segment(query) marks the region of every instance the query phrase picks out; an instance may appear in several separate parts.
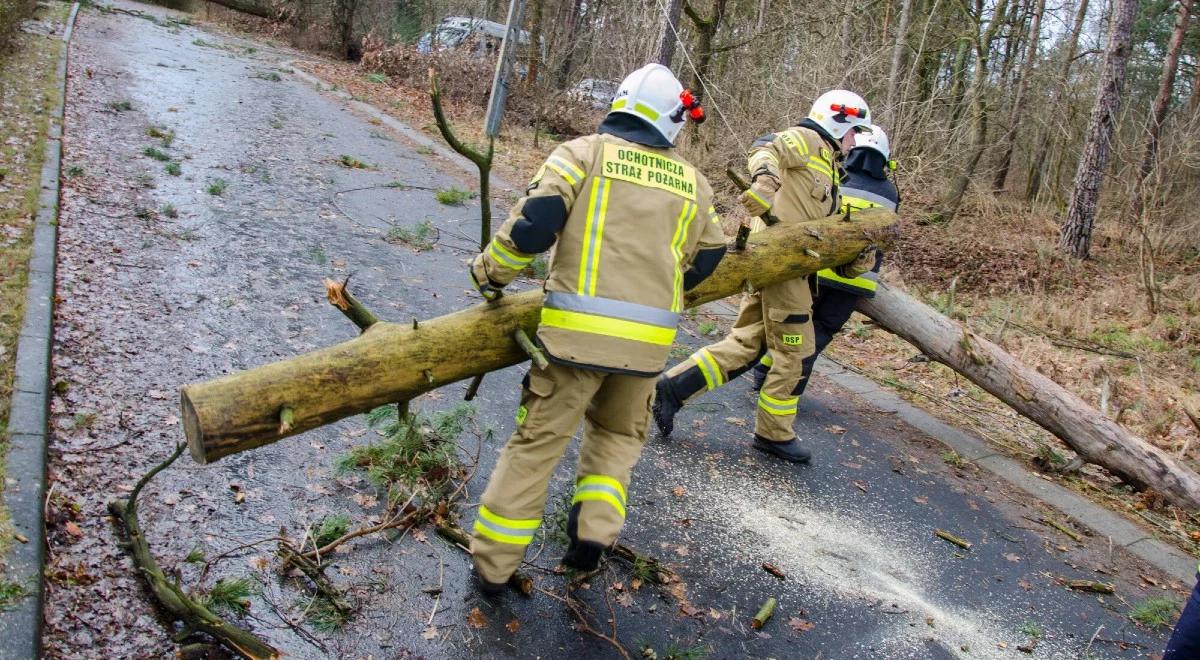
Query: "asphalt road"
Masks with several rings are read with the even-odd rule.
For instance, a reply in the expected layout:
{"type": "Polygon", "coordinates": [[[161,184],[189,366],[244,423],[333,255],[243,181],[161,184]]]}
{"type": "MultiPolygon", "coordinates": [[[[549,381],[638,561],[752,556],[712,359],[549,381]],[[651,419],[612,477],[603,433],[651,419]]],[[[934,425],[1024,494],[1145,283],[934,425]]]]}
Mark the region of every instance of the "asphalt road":
{"type": "MultiPolygon", "coordinates": [[[[46,643],[53,656],[122,657],[170,653],[170,634],[119,548],[103,508],[181,441],[175,394],[177,387],[350,339],[356,330],[324,300],[322,277],[352,275],[354,293],[386,319],[429,318],[478,302],[466,288],[465,263],[475,249],[478,207],[447,207],[434,200],[435,189],[471,184],[471,175],[310,87],[280,63],[301,55],[184,25],[89,9],[81,13],[72,57],[64,170],[75,171],[64,194],[55,357],[55,435],[51,448],[50,567],[46,643]],[[385,239],[428,220],[437,245],[423,251],[385,239]],[[182,175],[172,176],[145,149],[156,144],[181,165],[182,175]],[[169,148],[147,132],[154,125],[175,134],[169,148]],[[371,165],[362,170],[338,164],[344,154],[371,165]]],[[[271,572],[269,544],[234,550],[203,579],[250,575],[259,583],[245,625],[293,657],[619,657],[618,644],[636,657],[647,647],[662,657],[694,652],[714,657],[1028,657],[1017,648],[1038,638],[1031,657],[1142,657],[1159,651],[1166,635],[1140,630],[1124,616],[1150,590],[1138,577],[1152,572],[1095,538],[1078,543],[1036,522],[1044,510],[967,465],[948,464],[940,445],[818,378],[803,403],[797,429],[817,455],[809,467],[784,465],[749,449],[753,401],[746,378],[686,409],[670,443],[652,438],[634,475],[625,544],[670,563],[682,581],[668,589],[634,583],[630,566],[615,562],[574,595],[586,627],[561,601],[565,581],[552,571],[563,549],[548,537],[534,544],[527,569],[545,593],[481,601],[469,588],[467,558],[432,535],[363,539],[339,556],[330,574],[358,604],[360,612],[338,631],[318,631],[303,619],[307,596],[296,582],[271,572]],[[1066,590],[1068,578],[1116,582],[1116,596],[1066,590]],[[768,596],[779,599],[775,617],[759,632],[748,621],[768,596]],[[933,535],[939,528],[972,542],[965,551],[933,535]],[[762,569],[764,561],[778,568],[783,580],[762,569]]],[[[194,586],[201,570],[181,560],[194,548],[213,556],[286,529],[293,536],[328,513],[344,512],[358,520],[379,512],[362,480],[332,472],[336,457],[373,436],[360,417],[203,467],[184,460],[160,476],[144,497],[142,523],[161,562],[194,586]]],[[[467,497],[466,520],[512,424],[523,366],[488,375],[476,404],[475,429],[461,440],[470,453],[482,441],[479,471],[467,497]]],[[[466,384],[455,384],[416,402],[425,411],[446,409],[460,400],[466,384]]],[[[548,520],[570,483],[574,446],[553,480],[548,520]]],[[[163,9],[119,1],[115,6],[166,17],[163,9]]]]}

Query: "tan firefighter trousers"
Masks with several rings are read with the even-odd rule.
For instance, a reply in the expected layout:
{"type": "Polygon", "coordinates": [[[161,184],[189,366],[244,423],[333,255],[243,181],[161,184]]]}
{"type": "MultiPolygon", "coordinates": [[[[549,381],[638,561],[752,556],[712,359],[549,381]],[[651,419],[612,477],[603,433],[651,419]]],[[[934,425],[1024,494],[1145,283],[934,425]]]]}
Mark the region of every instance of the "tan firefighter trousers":
{"type": "Polygon", "coordinates": [[[572,505],[579,503],[577,540],[592,541],[608,546],[615,542],[624,522],[627,503],[626,489],[645,440],[656,379],[582,369],[551,363],[545,370],[531,367],[517,416],[517,429],[505,445],[481,501],[474,528],[472,547],[477,572],[488,582],[503,583],[517,569],[542,520],[549,480],[580,423],[585,421],[576,474],[576,487],[572,505]]]}
{"type": "Polygon", "coordinates": [[[744,296],[737,320],[729,335],[719,342],[701,349],[668,371],[666,376],[674,382],[689,381],[699,383],[698,379],[683,378],[685,372],[696,367],[703,376],[703,386],[693,392],[675,391],[685,401],[720,386],[752,367],[768,350],[774,360],[758,397],[755,434],[767,440],[785,442],[795,438],[793,424],[800,396],[795,393],[803,376],[803,361],[813,354],[815,341],[812,320],[812,298],[808,278],[804,277],[769,286],[757,292],[744,296]]]}

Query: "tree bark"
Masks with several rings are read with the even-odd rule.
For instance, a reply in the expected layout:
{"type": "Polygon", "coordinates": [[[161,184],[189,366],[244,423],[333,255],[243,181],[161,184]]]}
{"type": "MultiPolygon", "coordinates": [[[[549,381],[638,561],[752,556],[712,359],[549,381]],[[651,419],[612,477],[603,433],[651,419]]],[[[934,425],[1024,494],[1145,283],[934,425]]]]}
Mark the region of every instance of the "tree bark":
{"type": "Polygon", "coordinates": [[[1005,187],[1016,142],[1017,135],[1024,109],[1024,103],[1033,63],[1036,59],[1040,38],[1040,25],[1046,4],[1045,0],[1039,0],[1031,19],[1029,31],[1029,42],[1026,56],[1018,74],[1017,88],[1010,113],[1007,129],[1002,140],[1004,150],[993,183],[993,191],[1002,191],[1005,187]]]}
{"type": "Polygon", "coordinates": [[[1173,96],[1177,70],[1184,40],[1189,23],[1192,0],[1181,0],[1177,11],[1176,20],[1165,57],[1158,93],[1154,102],[1147,130],[1146,141],[1141,162],[1135,177],[1133,188],[1131,192],[1127,221],[1133,224],[1139,221],[1145,202],[1145,184],[1155,164],[1161,131],[1173,96]]]}
{"type": "Polygon", "coordinates": [[[683,0],[666,0],[666,13],[662,19],[657,42],[653,53],[654,61],[669,68],[673,57],[679,25],[679,19],[683,0]]]}
{"type": "Polygon", "coordinates": [[[1079,161],[1067,216],[1061,229],[1059,245],[1061,250],[1071,256],[1081,259],[1088,257],[1102,179],[1109,159],[1112,135],[1118,118],[1124,77],[1131,52],[1131,34],[1137,7],[1137,0],[1114,0],[1110,23],[1110,32],[1105,59],[1082,156],[1079,161]]]}
{"type": "Polygon", "coordinates": [[[1022,364],[1013,356],[994,344],[974,334],[908,295],[881,285],[874,298],[861,298],[857,308],[889,331],[907,340],[931,358],[950,367],[1061,439],[1085,460],[1101,466],[1135,486],[1153,488],[1173,503],[1192,511],[1200,509],[1200,477],[1161,450],[1132,434],[1044,375],[1022,364]]]}
{"type": "MultiPolygon", "coordinates": [[[[1056,80],[1051,106],[1057,108],[1065,91],[1089,5],[1089,0],[1079,0],[1067,49],[1061,68],[1056,80]]],[[[1026,194],[1027,201],[1034,201],[1039,194],[1044,174],[1044,165],[1051,143],[1047,130],[1043,127],[1038,133],[1038,137],[1035,141],[1038,150],[1030,163],[1030,172],[1027,183],[1026,194]]]]}
{"type": "Polygon", "coordinates": [[[686,0],[683,4],[683,9],[695,26],[697,34],[696,49],[696,69],[693,75],[690,88],[701,93],[701,98],[707,98],[707,90],[704,83],[709,79],[708,75],[715,50],[714,40],[724,18],[727,0],[714,0],[712,14],[707,17],[703,16],[686,0]]]}
{"type": "Polygon", "coordinates": [[[909,27],[914,0],[902,0],[901,12],[898,21],[892,53],[891,66],[889,75],[885,110],[894,124],[897,113],[896,107],[898,99],[909,27]]]}
{"type": "Polygon", "coordinates": [[[559,70],[556,82],[557,88],[561,90],[566,88],[570,79],[572,64],[577,47],[578,26],[583,8],[583,0],[572,0],[566,22],[563,37],[566,47],[559,70]]]}
{"type": "MultiPolygon", "coordinates": [[[[542,293],[536,290],[506,296],[495,303],[479,305],[428,321],[401,324],[379,321],[350,341],[293,358],[183,388],[181,394],[182,420],[193,458],[202,463],[273,442],[391,402],[408,400],[435,388],[522,362],[527,355],[512,338],[518,328],[532,335],[538,325],[542,293]],[[293,409],[292,427],[280,434],[279,414],[283,408],[293,409]]],[[[838,215],[814,222],[776,225],[754,235],[746,252],[727,256],[713,276],[686,295],[688,308],[739,293],[748,286],[758,288],[850,261],[869,244],[887,245],[897,216],[884,209],[856,212],[852,223],[838,215]]]]}

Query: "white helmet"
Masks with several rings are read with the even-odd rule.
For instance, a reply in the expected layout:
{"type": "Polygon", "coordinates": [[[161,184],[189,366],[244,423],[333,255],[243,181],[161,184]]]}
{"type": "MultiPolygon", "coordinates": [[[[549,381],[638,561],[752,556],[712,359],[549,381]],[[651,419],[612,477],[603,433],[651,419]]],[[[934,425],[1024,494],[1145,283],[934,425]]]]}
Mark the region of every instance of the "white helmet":
{"type": "Polygon", "coordinates": [[[865,131],[871,124],[870,112],[866,103],[858,94],[845,90],[832,90],[821,95],[814,103],[808,117],[825,129],[835,139],[841,139],[848,130],[865,131]]]}
{"type": "Polygon", "coordinates": [[[685,121],[685,108],[681,96],[684,90],[682,85],[668,68],[659,64],[648,64],[629,75],[623,80],[612,103],[610,113],[620,112],[637,116],[652,125],[672,146],[685,121]]]}
{"type": "Polygon", "coordinates": [[[854,149],[863,148],[873,149],[882,155],[885,160],[890,159],[890,144],[887,135],[880,126],[873,124],[869,126],[867,131],[861,132],[856,135],[854,149]]]}

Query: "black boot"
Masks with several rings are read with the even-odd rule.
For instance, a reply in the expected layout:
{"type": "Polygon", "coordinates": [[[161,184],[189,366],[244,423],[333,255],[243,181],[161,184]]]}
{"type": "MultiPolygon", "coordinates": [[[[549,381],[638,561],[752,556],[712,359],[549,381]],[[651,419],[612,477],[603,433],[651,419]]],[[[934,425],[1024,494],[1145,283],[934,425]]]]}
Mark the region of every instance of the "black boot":
{"type": "Polygon", "coordinates": [[[753,446],[760,451],[776,456],[790,462],[799,463],[808,463],[811,458],[811,452],[803,446],[797,438],[784,442],[771,441],[755,434],[753,446]]]}
{"type": "Polygon", "coordinates": [[[674,427],[674,419],[682,405],[673,392],[666,375],[660,377],[656,384],[656,394],[653,406],[653,418],[659,430],[661,438],[666,439],[670,437],[674,427]]]}
{"type": "Polygon", "coordinates": [[[568,568],[583,573],[589,573],[598,570],[600,561],[604,548],[602,544],[592,541],[578,539],[578,517],[581,510],[581,503],[575,503],[568,514],[567,529],[569,544],[561,563],[568,568]]]}
{"type": "Polygon", "coordinates": [[[770,368],[760,363],[755,365],[752,372],[754,391],[760,391],[765,383],[766,378],[770,368]]]}
{"type": "Polygon", "coordinates": [[[477,571],[473,571],[476,587],[481,594],[488,598],[495,598],[506,590],[507,583],[497,583],[491,582],[482,577],[477,571]]]}

